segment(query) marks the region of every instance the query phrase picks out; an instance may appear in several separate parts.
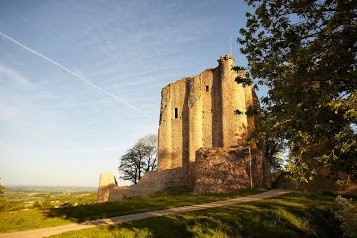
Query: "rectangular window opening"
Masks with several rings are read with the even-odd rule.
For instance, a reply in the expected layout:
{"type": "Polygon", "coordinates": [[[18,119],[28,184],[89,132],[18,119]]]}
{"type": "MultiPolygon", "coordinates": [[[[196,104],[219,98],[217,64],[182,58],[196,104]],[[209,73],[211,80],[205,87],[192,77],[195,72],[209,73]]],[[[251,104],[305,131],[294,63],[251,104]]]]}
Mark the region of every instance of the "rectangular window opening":
{"type": "Polygon", "coordinates": [[[178,108],[175,108],[175,118],[178,118],[178,108]]]}
{"type": "Polygon", "coordinates": [[[210,91],[209,90],[209,86],[206,86],[206,92],[210,91]]]}

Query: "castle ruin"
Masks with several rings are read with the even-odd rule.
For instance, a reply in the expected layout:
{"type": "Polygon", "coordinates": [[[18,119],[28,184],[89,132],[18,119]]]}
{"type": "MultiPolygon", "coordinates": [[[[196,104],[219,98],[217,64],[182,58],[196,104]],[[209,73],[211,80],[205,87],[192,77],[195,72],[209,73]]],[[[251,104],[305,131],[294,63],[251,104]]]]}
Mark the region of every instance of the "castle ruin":
{"type": "Polygon", "coordinates": [[[172,187],[193,187],[196,194],[208,192],[223,192],[238,189],[268,185],[270,169],[261,152],[255,147],[244,147],[247,138],[255,127],[254,118],[235,113],[236,109],[245,113],[251,105],[258,105],[258,99],[250,86],[243,87],[235,82],[235,78],[244,72],[238,73],[231,68],[236,65],[233,56],[225,55],[218,59],[219,65],[215,68],[206,70],[196,76],[183,78],[162,88],[159,133],[158,171],[149,172],[135,185],[124,187],[118,187],[112,182],[108,186],[107,180],[114,181],[109,174],[102,174],[105,185],[99,187],[98,202],[119,200],[127,197],[144,195],[172,187]]]}

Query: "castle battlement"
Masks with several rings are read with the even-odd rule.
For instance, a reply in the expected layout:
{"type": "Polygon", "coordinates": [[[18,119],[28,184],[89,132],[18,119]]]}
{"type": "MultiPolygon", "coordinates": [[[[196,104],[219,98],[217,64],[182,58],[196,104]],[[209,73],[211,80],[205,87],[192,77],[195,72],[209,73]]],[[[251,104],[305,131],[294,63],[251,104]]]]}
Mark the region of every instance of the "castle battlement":
{"type": "Polygon", "coordinates": [[[221,57],[216,60],[220,63],[222,63],[226,60],[233,60],[234,61],[233,57],[231,55],[227,54],[224,56],[219,56],[221,57]]]}

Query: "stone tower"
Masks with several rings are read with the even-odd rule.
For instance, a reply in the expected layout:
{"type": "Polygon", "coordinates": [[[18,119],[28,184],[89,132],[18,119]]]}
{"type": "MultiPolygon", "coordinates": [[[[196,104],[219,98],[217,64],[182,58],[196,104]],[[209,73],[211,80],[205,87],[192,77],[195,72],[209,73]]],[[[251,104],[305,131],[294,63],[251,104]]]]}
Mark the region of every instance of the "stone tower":
{"type": "Polygon", "coordinates": [[[243,189],[264,186],[265,181],[270,181],[270,168],[266,162],[262,152],[258,149],[253,147],[245,147],[246,138],[254,129],[254,118],[248,117],[244,114],[235,114],[236,109],[244,113],[252,104],[258,104],[258,100],[255,94],[249,86],[243,87],[235,82],[238,73],[231,68],[235,65],[234,59],[229,55],[218,58],[219,66],[213,69],[207,69],[197,76],[187,77],[165,86],[162,90],[162,94],[159,127],[159,136],[158,171],[149,171],[136,185],[117,187],[114,176],[107,173],[102,174],[98,191],[98,202],[114,201],[130,197],[144,195],[175,187],[188,187],[193,188],[194,195],[209,192],[225,192],[238,189],[243,189]]]}
{"type": "Polygon", "coordinates": [[[196,158],[196,152],[200,147],[211,148],[219,147],[222,148],[228,148],[243,144],[247,136],[254,128],[254,123],[253,118],[248,118],[244,114],[238,115],[233,112],[238,109],[244,113],[253,103],[255,96],[250,86],[243,87],[235,82],[235,78],[239,74],[231,68],[236,65],[234,59],[229,54],[218,58],[219,66],[213,69],[207,69],[197,76],[189,77],[184,78],[168,85],[162,89],[161,109],[160,113],[159,134],[159,148],[158,169],[159,171],[181,167],[187,171],[187,175],[192,176],[190,164],[194,163],[196,158]]]}

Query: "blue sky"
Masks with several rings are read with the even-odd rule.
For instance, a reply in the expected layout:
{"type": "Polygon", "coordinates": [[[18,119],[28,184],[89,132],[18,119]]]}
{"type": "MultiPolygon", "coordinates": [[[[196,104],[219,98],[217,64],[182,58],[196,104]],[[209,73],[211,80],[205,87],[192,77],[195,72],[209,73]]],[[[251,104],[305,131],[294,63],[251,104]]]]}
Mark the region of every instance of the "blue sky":
{"type": "Polygon", "coordinates": [[[100,172],[108,171],[118,176],[117,168],[120,156],[140,138],[148,134],[157,133],[158,128],[161,93],[162,87],[183,77],[196,75],[205,69],[218,66],[216,59],[230,51],[229,37],[232,36],[232,53],[239,65],[246,65],[246,60],[239,52],[239,47],[236,41],[240,28],[245,25],[245,13],[248,9],[243,1],[231,0],[197,0],[169,1],[165,0],[101,1],[53,1],[1,0],[0,5],[0,170],[1,183],[8,185],[54,185],[77,186],[97,186],[100,172]]]}

